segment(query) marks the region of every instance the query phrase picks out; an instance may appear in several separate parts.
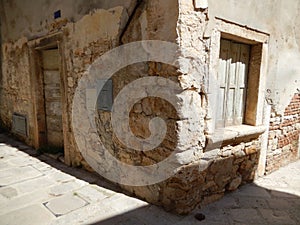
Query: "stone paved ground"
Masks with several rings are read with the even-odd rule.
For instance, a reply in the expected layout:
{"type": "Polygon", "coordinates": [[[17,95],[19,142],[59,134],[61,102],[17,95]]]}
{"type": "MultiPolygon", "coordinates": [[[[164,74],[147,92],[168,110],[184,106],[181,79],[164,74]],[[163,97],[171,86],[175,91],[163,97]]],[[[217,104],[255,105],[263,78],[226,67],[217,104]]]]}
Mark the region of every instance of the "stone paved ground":
{"type": "Polygon", "coordinates": [[[300,161],[291,164],[270,175],[258,180],[253,184],[245,185],[237,191],[226,195],[223,199],[204,208],[196,210],[188,216],[177,216],[166,212],[162,209],[131,197],[122,194],[119,189],[104,181],[98,176],[79,169],[70,168],[56,160],[44,155],[37,156],[35,151],[23,144],[12,139],[6,135],[0,133],[0,224],[5,225],[66,224],[133,225],[190,225],[203,224],[214,225],[237,224],[268,224],[277,225],[300,224],[300,161]],[[205,215],[205,220],[199,221],[193,217],[199,212],[205,215]]]}

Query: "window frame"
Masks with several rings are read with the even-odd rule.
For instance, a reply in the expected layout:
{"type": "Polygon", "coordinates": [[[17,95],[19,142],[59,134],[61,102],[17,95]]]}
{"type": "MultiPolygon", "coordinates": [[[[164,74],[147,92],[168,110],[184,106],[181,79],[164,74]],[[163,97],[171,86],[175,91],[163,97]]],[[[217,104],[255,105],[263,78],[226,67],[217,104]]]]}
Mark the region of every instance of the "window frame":
{"type": "Polygon", "coordinates": [[[210,40],[209,69],[208,87],[207,94],[208,98],[207,129],[207,133],[208,143],[225,142],[227,140],[239,139],[239,138],[248,136],[259,135],[264,132],[265,128],[263,125],[263,112],[265,101],[265,88],[267,69],[268,48],[269,36],[267,33],[262,32],[243,26],[217,18],[216,19],[215,28],[212,32],[210,40]],[[217,75],[219,67],[219,62],[221,38],[249,45],[251,46],[250,52],[249,69],[247,81],[247,93],[245,110],[243,124],[241,125],[218,128],[216,126],[216,111],[218,104],[216,93],[217,93],[217,75]]]}

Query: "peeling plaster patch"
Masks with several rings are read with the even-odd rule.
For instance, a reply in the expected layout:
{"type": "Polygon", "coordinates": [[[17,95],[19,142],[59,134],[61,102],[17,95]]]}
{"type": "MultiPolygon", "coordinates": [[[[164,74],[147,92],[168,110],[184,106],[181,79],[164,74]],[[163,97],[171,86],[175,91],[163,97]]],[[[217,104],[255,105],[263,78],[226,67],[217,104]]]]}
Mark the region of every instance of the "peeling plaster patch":
{"type": "Polygon", "coordinates": [[[275,93],[274,99],[276,99],[276,103],[275,108],[278,114],[282,114],[289,103],[294,94],[300,86],[300,56],[298,51],[290,49],[291,50],[281,51],[279,58],[278,65],[277,80],[275,89],[278,94],[275,93]]]}
{"type": "Polygon", "coordinates": [[[99,40],[101,38],[106,38],[110,39],[112,37],[117,37],[119,33],[120,25],[122,19],[123,13],[124,8],[120,6],[109,10],[98,9],[93,13],[85,16],[75,24],[68,24],[67,26],[71,32],[73,30],[72,38],[75,42],[79,48],[83,48],[88,43],[99,40]],[[73,28],[74,25],[74,30],[73,28]]]}

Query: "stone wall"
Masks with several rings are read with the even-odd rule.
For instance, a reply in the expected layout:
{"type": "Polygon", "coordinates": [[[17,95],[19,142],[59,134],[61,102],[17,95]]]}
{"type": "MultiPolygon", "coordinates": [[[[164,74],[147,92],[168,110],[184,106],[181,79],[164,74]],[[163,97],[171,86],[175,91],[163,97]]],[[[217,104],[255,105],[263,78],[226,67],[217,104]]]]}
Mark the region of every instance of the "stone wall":
{"type": "Polygon", "coordinates": [[[267,154],[266,173],[269,173],[273,171],[278,169],[283,166],[298,159],[299,155],[299,145],[300,123],[300,94],[296,93],[289,104],[286,108],[283,115],[278,115],[274,110],[271,114],[270,125],[269,130],[269,140],[267,154]]]}
{"type": "MultiPolygon", "coordinates": [[[[153,118],[158,116],[166,121],[167,129],[166,139],[156,148],[150,151],[141,152],[132,150],[120,142],[111,127],[111,113],[106,111],[98,110],[98,132],[100,137],[106,148],[110,150],[118,159],[131,165],[141,166],[150,165],[161,161],[174,151],[177,143],[177,126],[178,116],[176,111],[172,105],[165,100],[155,97],[147,96],[134,105],[130,113],[129,126],[134,135],[144,139],[150,136],[149,121],[153,118]]],[[[153,40],[157,39],[165,41],[175,42],[176,36],[177,4],[172,5],[173,0],[163,1],[157,0],[145,1],[137,7],[135,12],[130,22],[124,31],[121,39],[124,44],[135,41],[148,40],[153,40]],[[164,14],[167,9],[171,13],[164,14]]],[[[162,77],[167,78],[178,83],[178,73],[176,68],[166,64],[153,62],[142,62],[125,67],[112,76],[113,86],[113,94],[114,99],[124,87],[137,79],[149,76],[162,77]]],[[[142,92],[146,91],[140,87],[136,87],[142,92]]],[[[139,148],[140,143],[136,143],[135,147],[139,148]]]]}
{"type": "MultiPolygon", "coordinates": [[[[75,131],[86,136],[85,142],[90,142],[88,130],[74,131],[72,125],[72,107],[75,91],[79,81],[92,63],[100,56],[119,45],[142,40],[162,40],[176,43],[179,49],[177,57],[178,67],[156,62],[143,62],[124,67],[112,77],[114,98],[128,84],[140,78],[153,76],[167,78],[178,84],[183,90],[177,95],[178,111],[164,99],[148,96],[135,103],[130,113],[130,128],[136,137],[145,138],[150,136],[149,121],[155,117],[161,117],[167,124],[167,135],[160,145],[152,151],[138,152],[128,148],[117,139],[111,125],[111,112],[98,110],[96,117],[97,132],[105,146],[117,159],[129,165],[146,166],[160,162],[175,152],[177,169],[175,175],[168,179],[159,183],[147,186],[134,186],[122,185],[122,187],[137,196],[154,204],[163,206],[167,209],[181,214],[188,213],[196,207],[205,205],[222,197],[226,191],[233,191],[244,183],[253,181],[258,164],[262,140],[261,133],[238,138],[234,137],[213,147],[208,148],[209,128],[211,121],[208,98],[209,80],[211,57],[215,57],[211,51],[220,42],[208,34],[215,18],[210,18],[209,9],[196,9],[192,0],[156,0],[134,1],[101,1],[93,6],[89,4],[84,7],[84,13],[79,10],[84,3],[79,0],[74,3],[74,18],[68,8],[68,4],[61,6],[66,9],[66,17],[54,20],[48,13],[45,19],[41,14],[33,24],[25,24],[8,15],[2,46],[2,77],[0,85],[0,117],[6,127],[11,128],[12,114],[15,112],[28,115],[29,135],[25,141],[29,144],[34,145],[37,133],[38,114],[36,96],[38,92],[34,83],[32,53],[42,47],[44,38],[59,34],[60,38],[58,46],[61,58],[62,94],[64,99],[62,108],[65,154],[65,162],[72,166],[82,166],[89,170],[93,170],[80,153],[74,137],[75,131]],[[10,24],[18,23],[13,29],[10,24]]],[[[299,134],[299,94],[296,94],[282,117],[273,112],[271,116],[267,165],[267,172],[273,171],[277,167],[295,159],[299,134]]],[[[27,9],[19,13],[29,17],[34,14],[26,5],[27,9]]],[[[3,8],[12,10],[14,4],[8,4],[3,8]]],[[[85,151],[93,156],[93,148],[85,151]]],[[[24,6],[22,1],[17,1],[16,5],[24,6]]],[[[53,10],[54,4],[48,5],[53,10]]],[[[212,26],[212,33],[217,30],[212,26]]]]}
{"type": "Polygon", "coordinates": [[[65,145],[65,162],[70,165],[77,166],[83,165],[87,168],[90,168],[83,159],[77,148],[73,135],[71,126],[73,97],[78,81],[91,63],[99,56],[111,49],[119,45],[121,35],[125,26],[135,7],[136,1],[126,1],[100,1],[93,5],[84,3],[80,1],[72,2],[72,8],[67,3],[63,5],[53,2],[50,3],[41,1],[33,7],[21,1],[12,1],[11,4],[4,4],[0,6],[2,26],[2,71],[3,77],[0,84],[0,100],[1,104],[0,113],[0,117],[5,127],[11,130],[12,126],[12,113],[18,113],[27,116],[28,130],[28,137],[20,136],[27,144],[39,147],[38,135],[37,127],[39,118],[42,114],[37,108],[37,97],[43,94],[36,83],[35,71],[40,69],[35,67],[40,64],[39,58],[40,50],[35,50],[36,46],[40,49],[47,48],[47,44],[58,44],[59,51],[61,59],[60,66],[62,85],[63,104],[62,108],[65,145]],[[62,10],[61,11],[62,18],[54,19],[52,12],[58,9],[62,10]],[[60,40],[56,40],[52,43],[45,42],[45,39],[50,39],[57,34],[60,35],[60,40]],[[41,7],[46,7],[48,3],[49,12],[45,15],[41,14],[41,7]],[[24,22],[20,22],[16,14],[22,15],[29,19],[24,22]],[[42,22],[36,23],[37,19],[42,22]],[[7,12],[13,12],[8,15],[7,12]],[[39,9],[38,5],[41,4],[39,9]]]}
{"type": "MultiPolygon", "coordinates": [[[[29,73],[29,64],[27,40],[25,38],[21,38],[16,42],[10,42],[2,43],[2,78],[0,86],[1,86],[0,91],[1,89],[0,99],[1,105],[0,116],[3,124],[7,129],[11,130],[12,126],[12,116],[14,112],[27,116],[28,124],[29,124],[28,128],[29,134],[33,134],[33,128],[34,124],[33,119],[32,100],[31,87],[29,73]]],[[[24,139],[27,143],[32,144],[34,136],[30,135],[24,139]]]]}
{"type": "Polygon", "coordinates": [[[241,185],[254,180],[258,162],[260,147],[260,139],[251,141],[243,142],[237,145],[229,145],[204,153],[202,160],[197,161],[180,167],[178,172],[173,176],[165,181],[154,185],[139,187],[122,186],[127,190],[139,197],[147,201],[157,205],[162,205],[168,211],[172,211],[181,214],[185,214],[191,212],[194,208],[204,206],[223,197],[226,192],[235,190],[241,185]]]}
{"type": "Polygon", "coordinates": [[[122,31],[120,25],[124,26],[124,22],[120,22],[124,19],[125,10],[122,6],[107,10],[100,9],[96,10],[91,14],[84,16],[76,24],[70,23],[63,27],[63,31],[66,36],[64,41],[63,54],[66,65],[66,75],[67,95],[66,110],[65,114],[67,115],[66,128],[67,132],[65,140],[68,140],[68,144],[65,147],[65,159],[67,163],[74,166],[78,166],[82,165],[89,169],[89,167],[84,160],[78,149],[73,135],[72,126],[72,106],[74,94],[79,80],[82,76],[90,64],[92,64],[100,55],[119,45],[119,38],[122,31]],[[110,24],[105,23],[104,21],[110,21],[110,24]]]}
{"type": "MultiPolygon", "coordinates": [[[[177,33],[178,37],[176,41],[180,47],[178,60],[179,64],[178,72],[174,74],[183,90],[180,96],[182,103],[187,107],[181,107],[180,115],[184,115],[185,120],[180,120],[180,116],[174,121],[176,130],[171,134],[171,140],[176,141],[172,146],[168,146],[168,151],[158,152],[152,152],[149,160],[141,161],[148,158],[144,156],[140,157],[134,157],[128,152],[122,152],[123,160],[131,164],[146,165],[150,162],[158,162],[165,158],[170,150],[178,152],[177,157],[177,162],[185,162],[178,166],[178,172],[172,177],[163,182],[147,186],[122,186],[127,190],[139,197],[157,205],[161,205],[167,210],[182,214],[188,213],[196,207],[205,205],[222,197],[226,191],[232,191],[237,189],[241,184],[253,181],[257,167],[261,143],[259,135],[238,140],[233,140],[218,144],[219,148],[216,147],[206,152],[204,151],[207,146],[206,134],[208,117],[207,94],[207,87],[209,60],[209,50],[210,40],[203,37],[207,21],[207,11],[196,11],[191,1],[179,1],[179,17],[177,25],[177,33]],[[184,129],[186,121],[189,123],[189,129],[184,129]]],[[[152,110],[148,105],[152,100],[157,102],[149,105],[162,104],[156,99],[141,102],[141,105],[136,105],[133,111],[144,115],[152,110]]],[[[168,74],[169,70],[162,70],[160,74],[156,67],[147,75],[153,75],[168,74]]],[[[143,137],[146,132],[141,133],[141,129],[135,133],[143,137]]],[[[167,110],[169,119],[173,113],[167,110]]],[[[142,125],[147,124],[147,121],[143,121],[142,125]]],[[[163,142],[161,147],[165,147],[165,142],[163,142]]],[[[145,66],[141,66],[141,72],[145,66]]],[[[160,112],[157,115],[165,115],[160,112]]]]}

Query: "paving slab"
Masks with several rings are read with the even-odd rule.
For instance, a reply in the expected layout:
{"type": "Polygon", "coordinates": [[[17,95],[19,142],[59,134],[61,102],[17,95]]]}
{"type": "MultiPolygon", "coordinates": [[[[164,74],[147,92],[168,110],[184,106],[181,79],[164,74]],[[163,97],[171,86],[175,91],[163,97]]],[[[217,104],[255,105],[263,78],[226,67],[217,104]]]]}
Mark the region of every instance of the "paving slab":
{"type": "Polygon", "coordinates": [[[40,225],[47,224],[55,218],[42,204],[39,204],[35,205],[31,205],[11,212],[0,216],[0,223],[4,225],[29,225],[38,224],[40,225]]]}
{"type": "Polygon", "coordinates": [[[110,197],[112,195],[108,193],[104,191],[103,191],[95,185],[87,185],[73,192],[74,195],[77,195],[89,202],[91,203],[94,202],[99,202],[106,198],[110,197]]]}
{"type": "Polygon", "coordinates": [[[47,188],[56,184],[55,180],[52,179],[52,180],[44,176],[40,176],[33,179],[30,179],[23,182],[17,183],[9,186],[11,187],[16,190],[17,190],[18,195],[21,195],[37,191],[38,189],[47,188]]]}
{"type": "Polygon", "coordinates": [[[56,198],[55,198],[43,204],[54,214],[54,215],[59,216],[63,215],[80,208],[88,204],[86,201],[75,195],[69,194],[56,198]]]}
{"type": "Polygon", "coordinates": [[[250,184],[240,187],[239,189],[234,192],[233,192],[232,196],[241,196],[256,197],[267,198],[271,198],[271,197],[267,190],[264,188],[250,184]]]}
{"type": "Polygon", "coordinates": [[[57,185],[50,188],[49,193],[51,195],[55,196],[59,196],[72,191],[80,188],[86,185],[87,185],[87,183],[83,181],[79,180],[73,180],[69,181],[57,184],[57,185]]]}
{"type": "Polygon", "coordinates": [[[291,207],[291,200],[282,198],[271,198],[273,199],[269,199],[265,200],[268,202],[268,207],[269,205],[270,209],[275,209],[282,210],[289,209],[287,208],[291,207]]]}
{"type": "MultiPolygon", "coordinates": [[[[261,197],[255,198],[246,196],[244,197],[235,199],[238,205],[237,209],[238,208],[255,208],[253,209],[260,208],[269,208],[268,202],[266,201],[271,200],[270,198],[264,199],[266,198],[259,198],[261,197]]],[[[233,208],[232,206],[231,208],[233,208]]]]}
{"type": "Polygon", "coordinates": [[[295,221],[291,219],[290,215],[285,211],[281,210],[263,209],[259,209],[263,217],[267,222],[267,224],[278,225],[296,225],[296,223],[295,221]]]}
{"type": "Polygon", "coordinates": [[[232,220],[230,223],[233,223],[231,224],[238,222],[236,223],[249,224],[259,224],[263,222],[264,222],[262,217],[260,215],[256,209],[248,208],[238,208],[236,209],[230,209],[230,216],[232,220]]]}
{"type": "Polygon", "coordinates": [[[42,176],[43,174],[34,168],[30,166],[25,166],[27,167],[20,167],[12,168],[5,170],[0,171],[0,186],[6,186],[12,184],[21,182],[27,180],[37,177],[42,176]]]}
{"type": "MultiPolygon", "coordinates": [[[[145,206],[143,207],[138,208],[138,212],[132,212],[132,214],[136,216],[139,219],[145,223],[143,224],[155,224],[159,222],[161,224],[171,225],[176,224],[185,218],[184,216],[181,216],[173,214],[167,213],[169,212],[162,211],[162,209],[156,206],[150,205],[146,207],[145,206]]],[[[186,222],[188,221],[186,217],[186,222]]]]}
{"type": "Polygon", "coordinates": [[[0,194],[0,202],[3,203],[8,201],[9,199],[3,195],[0,194]]]}
{"type": "Polygon", "coordinates": [[[144,220],[140,218],[138,218],[134,215],[126,215],[126,214],[122,216],[115,216],[112,222],[110,219],[103,220],[100,222],[99,223],[99,219],[87,221],[87,224],[93,224],[110,225],[113,223],[113,224],[126,225],[134,225],[132,224],[141,225],[146,224],[144,220]]]}
{"type": "Polygon", "coordinates": [[[14,197],[18,196],[18,192],[17,189],[16,189],[12,187],[3,187],[1,188],[0,189],[0,195],[1,195],[6,198],[9,199],[13,198],[14,197]]]}
{"type": "Polygon", "coordinates": [[[48,190],[46,189],[37,189],[35,192],[29,193],[25,195],[18,196],[11,199],[6,199],[6,201],[0,201],[0,215],[13,211],[18,209],[23,208],[29,205],[42,203],[49,200],[53,198],[53,196],[49,195],[48,190]]]}
{"type": "Polygon", "coordinates": [[[7,170],[7,169],[15,167],[16,166],[10,163],[11,162],[4,161],[0,159],[0,174],[2,170],[7,170]]]}
{"type": "Polygon", "coordinates": [[[69,167],[44,155],[36,157],[31,156],[35,151],[29,147],[13,140],[0,133],[0,184],[0,224],[16,224],[20,225],[27,224],[35,225],[44,224],[72,224],[127,225],[131,224],[158,225],[210,225],[253,224],[257,225],[268,224],[300,224],[300,160],[257,180],[251,184],[245,185],[234,192],[228,193],[220,200],[200,209],[195,209],[190,215],[184,216],[175,215],[167,212],[161,208],[118,192],[119,189],[103,180],[101,177],[83,170],[69,167]],[[203,214],[206,218],[201,221],[194,218],[197,213],[203,214]],[[6,143],[1,143],[3,139],[6,143]]]}
{"type": "Polygon", "coordinates": [[[48,173],[46,173],[46,177],[51,180],[55,180],[57,182],[64,182],[62,183],[66,182],[77,179],[75,177],[65,173],[63,173],[60,171],[52,171],[48,173]]]}
{"type": "Polygon", "coordinates": [[[67,214],[60,216],[50,223],[52,225],[62,225],[69,224],[76,225],[89,224],[93,224],[97,222],[101,222],[107,220],[111,218],[114,218],[120,215],[120,214],[113,209],[107,206],[104,206],[98,203],[94,203],[86,206],[73,211],[67,214]]]}
{"type": "Polygon", "coordinates": [[[116,193],[116,194],[108,198],[106,198],[101,201],[101,205],[110,207],[121,214],[122,214],[133,211],[133,210],[148,206],[149,206],[149,203],[146,202],[135,198],[130,197],[120,193],[116,193]],[[125,206],[127,207],[122,207],[125,206]]]}

